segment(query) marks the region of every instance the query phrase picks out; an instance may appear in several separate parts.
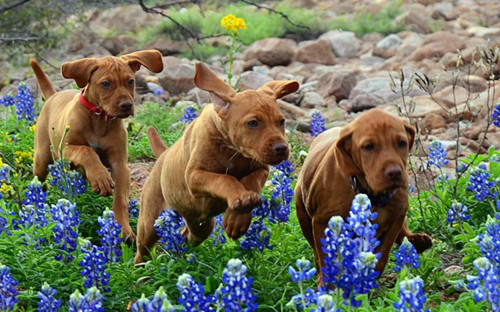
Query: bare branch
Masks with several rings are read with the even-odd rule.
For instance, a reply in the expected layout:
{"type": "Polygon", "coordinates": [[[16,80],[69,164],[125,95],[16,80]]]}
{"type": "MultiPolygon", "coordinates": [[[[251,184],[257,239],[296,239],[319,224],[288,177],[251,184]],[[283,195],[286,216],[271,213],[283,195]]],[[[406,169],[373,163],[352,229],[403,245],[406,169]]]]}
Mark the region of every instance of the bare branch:
{"type": "Polygon", "coordinates": [[[0,7],[0,13],[2,13],[12,9],[18,6],[23,5],[23,4],[28,2],[32,0],[20,0],[18,1],[10,4],[3,7],[0,7]]]}
{"type": "Polygon", "coordinates": [[[268,7],[260,5],[251,1],[245,0],[239,0],[241,1],[248,4],[256,7],[260,9],[264,9],[269,11],[275,14],[277,14],[284,18],[288,23],[296,27],[307,29],[311,29],[307,26],[294,23],[293,23],[287,15],[280,11],[278,11],[268,7]]]}

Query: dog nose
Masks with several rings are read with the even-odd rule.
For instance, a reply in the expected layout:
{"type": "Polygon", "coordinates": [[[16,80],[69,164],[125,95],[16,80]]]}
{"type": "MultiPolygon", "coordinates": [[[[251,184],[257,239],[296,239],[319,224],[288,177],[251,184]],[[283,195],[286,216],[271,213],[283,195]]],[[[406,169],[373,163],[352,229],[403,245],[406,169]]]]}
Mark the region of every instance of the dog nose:
{"type": "Polygon", "coordinates": [[[128,112],[132,110],[133,103],[130,101],[122,101],[121,103],[120,101],[119,108],[124,112],[128,112]]]}
{"type": "Polygon", "coordinates": [[[394,180],[398,180],[401,176],[402,174],[402,170],[400,166],[395,165],[391,165],[385,168],[385,176],[394,181],[394,180]]]}
{"type": "Polygon", "coordinates": [[[278,155],[283,156],[287,154],[288,150],[288,144],[285,142],[275,142],[272,144],[272,148],[278,155]]]}

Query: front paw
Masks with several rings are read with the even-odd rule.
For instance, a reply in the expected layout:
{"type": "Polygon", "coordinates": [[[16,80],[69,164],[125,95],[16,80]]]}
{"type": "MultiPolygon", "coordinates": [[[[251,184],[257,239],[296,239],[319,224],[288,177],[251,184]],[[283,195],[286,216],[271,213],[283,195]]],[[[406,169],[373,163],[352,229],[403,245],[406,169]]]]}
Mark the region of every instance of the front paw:
{"type": "Polygon", "coordinates": [[[102,196],[108,196],[112,194],[115,185],[110,173],[106,170],[101,170],[93,174],[87,174],[87,178],[91,187],[94,192],[99,194],[102,196]]]}
{"type": "Polygon", "coordinates": [[[414,233],[407,238],[414,247],[419,254],[430,248],[432,245],[432,239],[428,234],[424,233],[414,233]]]}
{"type": "Polygon", "coordinates": [[[262,204],[262,197],[258,193],[251,191],[245,191],[247,192],[240,193],[238,197],[234,198],[228,200],[228,204],[229,208],[234,210],[241,214],[251,212],[253,208],[254,208],[262,204]]]}
{"type": "Polygon", "coordinates": [[[223,221],[223,226],[229,238],[236,239],[240,237],[246,233],[250,225],[252,218],[252,212],[241,214],[236,211],[231,209],[227,209],[223,221]]]}

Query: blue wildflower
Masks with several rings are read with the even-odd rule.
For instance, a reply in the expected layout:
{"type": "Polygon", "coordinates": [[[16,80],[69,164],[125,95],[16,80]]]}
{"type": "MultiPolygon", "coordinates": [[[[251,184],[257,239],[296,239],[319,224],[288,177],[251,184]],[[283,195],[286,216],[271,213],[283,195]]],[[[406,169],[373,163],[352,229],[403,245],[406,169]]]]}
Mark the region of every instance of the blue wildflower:
{"type": "Polygon", "coordinates": [[[424,309],[424,305],[427,299],[423,291],[423,282],[421,278],[417,276],[417,277],[410,279],[406,279],[402,281],[399,285],[399,295],[400,301],[393,304],[397,311],[410,312],[429,311],[424,309]]]}
{"type": "Polygon", "coordinates": [[[181,230],[185,225],[183,218],[175,211],[169,208],[161,212],[159,216],[154,223],[154,227],[157,233],[160,238],[160,243],[166,251],[170,251],[174,253],[180,254],[188,250],[184,243],[186,238],[181,234],[181,230]]]}
{"type": "Polygon", "coordinates": [[[178,281],[176,285],[181,296],[178,298],[178,302],[184,306],[186,312],[208,311],[206,312],[216,311],[210,306],[214,301],[213,296],[204,296],[204,289],[201,283],[196,283],[193,279],[189,274],[185,273],[179,276],[178,281]]]}
{"type": "Polygon", "coordinates": [[[312,137],[317,137],[318,135],[326,130],[325,123],[325,121],[322,115],[319,111],[315,110],[312,114],[312,118],[310,126],[311,132],[312,137]]]}
{"type": "Polygon", "coordinates": [[[108,261],[117,262],[121,259],[122,253],[120,246],[123,240],[120,236],[121,232],[121,226],[114,218],[114,212],[107,207],[102,216],[98,218],[98,222],[101,228],[97,230],[97,234],[101,237],[100,241],[102,246],[101,250],[102,249],[108,261]]]}
{"type": "Polygon", "coordinates": [[[223,215],[217,215],[215,218],[215,225],[213,230],[211,234],[210,235],[213,239],[213,247],[217,244],[221,244],[225,243],[227,239],[226,240],[225,231],[223,225],[223,215]]]}
{"type": "Polygon", "coordinates": [[[264,223],[263,219],[259,218],[253,221],[241,242],[240,246],[242,249],[250,251],[253,248],[257,248],[261,253],[265,249],[273,249],[273,246],[270,245],[271,232],[264,223]]]}
{"type": "Polygon", "coordinates": [[[316,269],[315,268],[309,269],[311,265],[310,261],[306,259],[304,257],[296,260],[296,265],[298,270],[296,270],[291,266],[290,265],[288,270],[290,275],[293,282],[300,282],[311,279],[316,273],[316,269]]]}
{"type": "Polygon", "coordinates": [[[230,259],[227,264],[226,268],[224,269],[222,278],[223,286],[218,289],[215,295],[219,308],[221,308],[225,311],[246,311],[248,312],[257,310],[258,305],[256,302],[257,296],[252,293],[252,289],[251,287],[254,279],[246,277],[247,269],[245,265],[243,265],[240,259],[230,259]]]}
{"type": "Polygon", "coordinates": [[[0,311],[13,311],[18,301],[17,294],[18,296],[18,291],[14,288],[18,283],[14,279],[10,273],[10,268],[7,266],[0,263],[0,311]]]}
{"type": "Polygon", "coordinates": [[[430,166],[434,165],[438,168],[441,168],[441,165],[447,165],[450,161],[446,159],[447,153],[442,146],[441,142],[434,139],[429,147],[430,154],[428,155],[429,159],[429,162],[428,162],[430,166]]]}
{"type": "Polygon", "coordinates": [[[153,91],[154,96],[155,95],[161,95],[165,93],[163,89],[161,87],[159,87],[157,88],[153,91]]]}
{"type": "Polygon", "coordinates": [[[10,177],[10,172],[12,169],[12,167],[6,164],[3,164],[0,168],[0,182],[3,181],[8,181],[10,177]]]}
{"type": "Polygon", "coordinates": [[[191,123],[194,119],[198,117],[196,110],[196,108],[192,105],[191,105],[187,107],[186,108],[182,117],[179,118],[179,121],[184,122],[187,124],[191,123]]]}
{"type": "Polygon", "coordinates": [[[141,298],[134,303],[131,308],[133,312],[174,312],[175,309],[169,300],[164,288],[161,286],[155,293],[151,300],[147,299],[143,293],[141,298]]]}
{"type": "Polygon", "coordinates": [[[87,278],[83,286],[87,288],[95,286],[101,289],[105,292],[109,292],[110,288],[106,286],[110,283],[109,282],[110,274],[105,272],[105,266],[107,262],[107,258],[103,251],[98,247],[93,245],[90,241],[86,240],[81,240],[80,247],[81,250],[84,254],[84,258],[79,263],[82,268],[81,275],[87,278]]]}
{"type": "Polygon", "coordinates": [[[495,186],[495,182],[487,180],[490,175],[484,162],[481,162],[475,167],[471,170],[469,178],[469,185],[466,189],[470,192],[474,192],[476,198],[479,202],[483,201],[486,197],[497,198],[498,192],[492,193],[492,190],[495,186]]]}
{"type": "Polygon", "coordinates": [[[37,294],[38,298],[39,298],[37,311],[42,312],[58,312],[61,306],[61,299],[56,299],[57,291],[51,287],[48,283],[44,282],[41,289],[37,294]]]}
{"type": "Polygon", "coordinates": [[[70,196],[74,198],[77,195],[84,193],[87,187],[87,182],[79,172],[70,168],[70,164],[68,160],[64,159],[60,159],[49,165],[48,169],[52,178],[50,182],[50,186],[57,186],[59,190],[70,196]]]}
{"type": "Polygon", "coordinates": [[[452,224],[459,217],[461,220],[466,221],[470,219],[470,215],[468,213],[468,207],[454,200],[448,211],[447,216],[447,221],[452,224]]]}
{"type": "Polygon", "coordinates": [[[133,198],[129,200],[129,217],[137,218],[139,215],[140,203],[137,199],[133,198]]]}
{"type": "Polygon", "coordinates": [[[492,115],[493,119],[493,124],[498,127],[500,127],[500,104],[496,104],[495,108],[492,115]]]}
{"type": "Polygon", "coordinates": [[[399,248],[395,253],[396,263],[395,271],[400,272],[403,266],[410,266],[414,268],[419,268],[421,264],[419,260],[419,256],[416,250],[405,236],[402,243],[399,248]]]}
{"type": "Polygon", "coordinates": [[[271,196],[271,205],[268,217],[268,220],[273,223],[278,222],[287,222],[289,219],[289,215],[291,210],[290,205],[294,195],[293,187],[292,189],[291,184],[291,178],[283,171],[278,169],[273,172],[273,177],[271,180],[272,185],[275,187],[271,196]]]}
{"type": "Polygon", "coordinates": [[[357,307],[361,302],[355,299],[356,294],[366,294],[372,289],[378,286],[375,280],[379,273],[374,270],[380,256],[380,253],[375,254],[375,249],[379,244],[376,235],[377,224],[371,224],[370,220],[376,219],[376,213],[370,211],[371,207],[370,199],[364,194],[358,194],[353,200],[349,217],[347,217],[347,222],[344,222],[341,217],[337,216],[331,218],[325,231],[325,238],[322,239],[325,266],[322,269],[324,285],[332,285],[341,290],[344,300],[349,300],[352,306],[357,307]]]}
{"type": "Polygon", "coordinates": [[[12,92],[8,92],[1,100],[0,98],[0,104],[1,104],[7,107],[10,106],[14,105],[15,103],[14,96],[13,98],[12,92]]]}
{"type": "Polygon", "coordinates": [[[46,201],[47,195],[45,191],[43,191],[42,185],[40,181],[38,179],[36,175],[28,185],[28,189],[25,193],[25,195],[26,199],[22,201],[24,205],[32,205],[36,208],[40,208],[44,207],[46,201]]]}
{"type": "Polygon", "coordinates": [[[70,299],[68,303],[69,308],[69,312],[103,312],[104,310],[103,306],[104,298],[97,287],[93,286],[95,287],[88,288],[85,295],[82,295],[77,289],[72,295],[71,293],[70,299]]]}
{"type": "MultiPolygon", "coordinates": [[[[15,213],[13,212],[9,212],[5,203],[6,202],[0,201],[0,236],[4,231],[7,235],[11,235],[11,233],[8,227],[9,223],[7,217],[15,215],[15,213]]],[[[1,195],[0,198],[1,200],[1,195]]]]}
{"type": "Polygon", "coordinates": [[[315,292],[313,289],[307,288],[304,293],[302,293],[292,296],[291,300],[285,305],[296,310],[303,310],[306,308],[310,307],[312,305],[317,304],[318,297],[322,295],[323,294],[320,290],[320,292],[315,292]]]}
{"type": "Polygon", "coordinates": [[[64,252],[57,254],[54,256],[56,260],[60,261],[64,259],[68,262],[72,261],[74,257],[72,253],[77,250],[78,228],[80,222],[79,217],[79,212],[76,208],[76,204],[71,202],[66,199],[59,199],[56,205],[52,205],[50,212],[52,219],[55,223],[55,227],[53,228],[54,240],[59,249],[64,252]]]}
{"type": "Polygon", "coordinates": [[[28,121],[31,126],[34,122],[35,114],[34,98],[31,92],[29,87],[23,82],[21,82],[18,87],[18,92],[15,97],[16,101],[16,114],[18,117],[18,121],[23,119],[28,121]]]}
{"type": "Polygon", "coordinates": [[[336,308],[335,309],[335,304],[333,299],[331,295],[327,294],[322,294],[318,296],[317,295],[316,304],[316,308],[313,312],[337,312],[341,310],[336,308]]]}

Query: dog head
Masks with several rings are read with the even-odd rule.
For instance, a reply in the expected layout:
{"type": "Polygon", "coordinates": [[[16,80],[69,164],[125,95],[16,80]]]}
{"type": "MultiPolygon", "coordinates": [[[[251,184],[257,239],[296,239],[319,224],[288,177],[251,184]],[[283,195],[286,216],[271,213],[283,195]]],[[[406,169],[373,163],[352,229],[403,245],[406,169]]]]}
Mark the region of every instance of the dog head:
{"type": "Polygon", "coordinates": [[[141,65],[156,73],[161,72],[163,68],[162,56],[160,52],[156,50],[145,50],[117,57],[89,58],[63,63],[61,69],[63,77],[74,80],[80,88],[85,87],[84,97],[92,104],[112,117],[125,118],[134,114],[134,103],[135,73],[140,69],[141,65]]]}
{"type": "Polygon", "coordinates": [[[231,144],[244,156],[269,165],[276,165],[284,160],[288,159],[289,153],[288,145],[284,135],[285,125],[285,120],[277,105],[276,100],[297,90],[299,86],[298,81],[272,81],[255,90],[247,90],[237,94],[233,88],[219,78],[207,67],[201,63],[197,63],[194,81],[196,86],[211,93],[214,109],[221,120],[218,125],[231,144]]]}
{"type": "Polygon", "coordinates": [[[407,158],[414,142],[415,130],[409,123],[377,109],[372,109],[356,118],[353,122],[342,128],[335,146],[335,155],[338,161],[340,170],[346,179],[352,176],[364,178],[374,193],[390,192],[400,188],[408,189],[408,177],[406,171],[407,158]]]}

